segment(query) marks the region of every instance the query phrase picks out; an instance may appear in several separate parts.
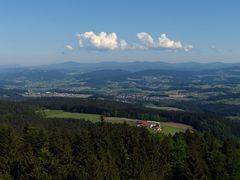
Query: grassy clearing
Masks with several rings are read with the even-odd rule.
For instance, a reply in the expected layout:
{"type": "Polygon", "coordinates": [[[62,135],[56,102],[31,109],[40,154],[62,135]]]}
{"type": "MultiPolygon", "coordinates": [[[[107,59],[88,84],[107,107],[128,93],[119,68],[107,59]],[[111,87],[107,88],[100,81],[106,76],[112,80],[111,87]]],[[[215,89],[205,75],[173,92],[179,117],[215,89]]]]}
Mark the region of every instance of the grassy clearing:
{"type": "MultiPolygon", "coordinates": [[[[49,118],[66,118],[79,119],[83,119],[88,120],[94,123],[99,122],[100,122],[100,115],[96,114],[78,113],[67,112],[60,110],[45,110],[46,117],[49,118]]],[[[123,123],[125,122],[131,125],[135,125],[135,120],[133,119],[124,118],[116,117],[105,117],[105,122],[118,123],[123,123]]]]}
{"type": "Polygon", "coordinates": [[[125,118],[115,117],[105,117],[105,122],[118,123],[124,123],[125,122],[130,125],[136,125],[136,120],[134,119],[125,118]]]}
{"type": "MultiPolygon", "coordinates": [[[[94,123],[99,122],[100,122],[100,115],[95,114],[77,113],[67,112],[60,110],[45,110],[46,117],[49,118],[66,118],[79,119],[83,119],[88,120],[94,123]]],[[[161,123],[162,127],[162,131],[161,132],[167,135],[169,134],[173,135],[178,132],[184,132],[188,129],[193,129],[192,127],[184,124],[179,123],[167,122],[163,122],[161,123]]],[[[114,123],[120,123],[120,124],[125,122],[130,125],[135,126],[136,124],[136,119],[123,118],[119,117],[105,117],[105,122],[114,123]]],[[[155,132],[151,129],[148,129],[152,132],[155,132]]]]}
{"type": "Polygon", "coordinates": [[[193,127],[191,126],[179,123],[169,122],[163,122],[161,123],[162,127],[162,132],[165,134],[172,134],[172,135],[178,132],[184,132],[188,129],[193,130],[193,127]]]}
{"type": "Polygon", "coordinates": [[[164,134],[168,135],[169,134],[174,135],[176,133],[181,132],[185,132],[185,130],[173,127],[169,126],[166,126],[162,125],[162,131],[160,131],[164,134]]]}
{"type": "Polygon", "coordinates": [[[152,104],[148,104],[144,106],[147,108],[150,108],[155,109],[169,111],[182,111],[184,110],[174,107],[161,106],[157,106],[152,104]]]}
{"type": "Polygon", "coordinates": [[[88,120],[94,123],[99,122],[100,120],[100,115],[94,114],[78,113],[67,112],[60,110],[45,110],[46,117],[49,118],[66,118],[79,119],[83,119],[88,120]]]}
{"type": "Polygon", "coordinates": [[[240,116],[227,116],[226,118],[230,119],[231,120],[240,120],[240,116]]]}

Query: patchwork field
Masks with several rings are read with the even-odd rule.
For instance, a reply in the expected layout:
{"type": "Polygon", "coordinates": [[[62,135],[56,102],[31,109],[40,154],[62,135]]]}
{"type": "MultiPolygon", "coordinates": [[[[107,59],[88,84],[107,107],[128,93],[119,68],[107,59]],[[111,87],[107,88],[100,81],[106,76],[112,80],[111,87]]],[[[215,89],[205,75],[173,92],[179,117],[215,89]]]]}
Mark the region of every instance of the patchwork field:
{"type": "MultiPolygon", "coordinates": [[[[77,113],[67,112],[60,110],[46,110],[44,111],[45,113],[47,118],[66,118],[79,119],[83,119],[88,120],[94,123],[99,122],[100,122],[100,115],[95,114],[77,113]]],[[[188,129],[193,129],[192,127],[184,124],[171,122],[163,122],[161,123],[162,127],[162,131],[161,132],[165,134],[172,134],[172,135],[178,132],[184,132],[188,129]]],[[[136,119],[123,118],[119,117],[105,117],[105,122],[114,123],[123,123],[125,122],[130,125],[136,125],[135,123],[136,119]]]]}

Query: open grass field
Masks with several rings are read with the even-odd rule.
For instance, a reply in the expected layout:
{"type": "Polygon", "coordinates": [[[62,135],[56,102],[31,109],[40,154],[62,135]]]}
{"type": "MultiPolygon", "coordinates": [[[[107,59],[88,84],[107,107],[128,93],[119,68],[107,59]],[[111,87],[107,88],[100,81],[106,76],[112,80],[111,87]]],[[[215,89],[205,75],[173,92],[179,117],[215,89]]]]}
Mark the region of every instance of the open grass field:
{"type": "Polygon", "coordinates": [[[172,135],[178,132],[184,132],[188,129],[193,130],[192,126],[187,125],[179,123],[169,122],[163,122],[161,123],[162,127],[162,132],[165,134],[172,134],[172,135]]]}
{"type": "Polygon", "coordinates": [[[94,123],[99,122],[100,120],[100,115],[94,114],[78,113],[67,112],[60,110],[45,110],[46,117],[49,118],[66,118],[79,119],[83,119],[88,120],[94,123]]]}
{"type": "Polygon", "coordinates": [[[157,106],[152,104],[148,104],[144,106],[147,108],[150,108],[155,109],[169,111],[182,111],[184,110],[174,107],[161,106],[157,106]]]}
{"type": "Polygon", "coordinates": [[[116,123],[124,123],[125,122],[130,125],[136,125],[136,119],[123,118],[119,117],[105,117],[105,122],[116,123]]]}
{"type": "Polygon", "coordinates": [[[240,116],[227,116],[228,119],[235,120],[240,120],[240,116]]]}
{"type": "MultiPolygon", "coordinates": [[[[96,114],[78,113],[67,112],[60,110],[46,110],[44,111],[45,113],[47,118],[66,118],[79,119],[83,119],[88,120],[94,123],[99,122],[100,122],[100,115],[96,114]]],[[[136,120],[132,119],[117,117],[106,117],[104,118],[105,122],[118,123],[123,123],[125,122],[131,125],[135,125],[135,121],[136,120]]]]}
{"type": "Polygon", "coordinates": [[[160,131],[164,134],[168,135],[169,134],[174,135],[176,133],[181,132],[185,132],[185,130],[173,127],[169,126],[162,125],[162,131],[160,131]]]}
{"type": "MultiPolygon", "coordinates": [[[[65,112],[61,110],[46,110],[44,111],[45,113],[47,118],[66,118],[79,119],[83,119],[88,120],[94,123],[99,122],[100,122],[100,115],[94,114],[79,113],[65,112]]],[[[171,122],[163,122],[161,123],[162,127],[162,131],[161,132],[168,135],[168,134],[172,134],[172,135],[178,132],[184,132],[188,129],[193,129],[192,127],[184,124],[171,122]]],[[[127,124],[135,126],[137,124],[135,123],[136,119],[123,118],[119,117],[105,117],[105,122],[114,123],[122,123],[126,122],[127,124]]]]}

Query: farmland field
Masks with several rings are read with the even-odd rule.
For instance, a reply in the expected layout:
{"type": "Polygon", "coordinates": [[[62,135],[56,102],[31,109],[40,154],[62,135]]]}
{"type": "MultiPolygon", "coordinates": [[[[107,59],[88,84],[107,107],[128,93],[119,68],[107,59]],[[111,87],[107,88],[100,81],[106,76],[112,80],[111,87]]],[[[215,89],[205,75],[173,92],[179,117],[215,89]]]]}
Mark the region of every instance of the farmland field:
{"type": "MultiPolygon", "coordinates": [[[[83,119],[88,120],[94,123],[99,122],[100,122],[100,115],[96,114],[78,113],[67,112],[60,110],[46,110],[44,111],[45,113],[47,118],[66,118],[79,119],[83,119]]],[[[117,117],[106,117],[104,118],[106,122],[117,123],[122,123],[127,122],[128,124],[135,125],[134,119],[123,118],[117,117]]]]}
{"type": "MultiPolygon", "coordinates": [[[[99,122],[100,122],[100,115],[96,114],[77,113],[67,112],[65,112],[61,110],[47,110],[43,111],[45,112],[47,118],[66,118],[79,119],[83,119],[88,120],[94,123],[99,122]]],[[[164,122],[160,124],[162,125],[162,130],[161,132],[165,134],[174,134],[178,132],[184,132],[188,129],[193,129],[192,127],[184,124],[178,123],[168,122],[164,122]]],[[[125,122],[130,125],[135,125],[135,123],[136,119],[123,118],[119,117],[105,117],[105,122],[116,123],[123,123],[125,122]]]]}
{"type": "Polygon", "coordinates": [[[65,112],[61,110],[47,110],[43,111],[45,112],[47,118],[66,118],[79,119],[83,119],[88,120],[94,123],[100,121],[100,115],[94,114],[79,113],[65,112]]]}
{"type": "Polygon", "coordinates": [[[233,120],[240,120],[240,116],[227,116],[228,119],[233,120]]]}
{"type": "Polygon", "coordinates": [[[184,110],[175,107],[161,106],[157,106],[152,104],[148,104],[144,106],[147,108],[150,108],[155,109],[169,111],[182,111],[184,110]]]}
{"type": "Polygon", "coordinates": [[[136,124],[135,121],[137,120],[133,119],[126,118],[116,117],[105,117],[105,122],[116,123],[124,123],[125,122],[130,125],[135,125],[136,124]]]}
{"type": "Polygon", "coordinates": [[[165,134],[174,134],[178,132],[184,132],[188,129],[193,130],[193,128],[191,126],[180,123],[168,122],[163,122],[161,123],[162,127],[162,132],[165,134]]]}

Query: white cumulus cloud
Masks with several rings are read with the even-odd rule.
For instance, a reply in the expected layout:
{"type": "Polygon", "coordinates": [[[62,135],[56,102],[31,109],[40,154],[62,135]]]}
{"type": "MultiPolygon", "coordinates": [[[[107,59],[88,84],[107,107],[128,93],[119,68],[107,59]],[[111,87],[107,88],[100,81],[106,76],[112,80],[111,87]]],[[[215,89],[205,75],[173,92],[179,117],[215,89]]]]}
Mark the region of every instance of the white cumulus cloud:
{"type": "MultiPolygon", "coordinates": [[[[151,49],[158,50],[174,50],[181,49],[187,51],[188,51],[194,47],[191,45],[185,45],[183,44],[179,41],[172,40],[165,34],[161,34],[156,41],[151,35],[146,32],[140,32],[136,34],[137,38],[140,41],[129,44],[124,40],[121,39],[120,40],[115,32],[110,33],[102,32],[98,34],[94,33],[96,32],[88,31],[90,32],[86,32],[77,34],[77,37],[79,44],[80,49],[95,50],[99,51],[106,50],[143,50],[151,49]]],[[[73,50],[73,47],[70,45],[66,45],[66,49],[73,50]]]]}
{"type": "Polygon", "coordinates": [[[154,44],[154,40],[153,39],[148,33],[144,32],[139,32],[141,33],[137,33],[137,38],[145,44],[151,46],[155,45],[154,44]]]}
{"type": "Polygon", "coordinates": [[[66,45],[65,48],[69,50],[73,50],[74,49],[73,46],[69,45],[66,45]]]}
{"type": "Polygon", "coordinates": [[[86,33],[77,34],[77,37],[79,41],[79,44],[80,48],[85,48],[95,50],[110,50],[125,49],[127,46],[127,42],[124,40],[118,40],[117,34],[113,32],[108,34],[105,32],[100,32],[98,35],[93,32],[84,32],[86,33]]]}
{"type": "Polygon", "coordinates": [[[161,48],[177,49],[179,49],[183,48],[183,46],[181,42],[179,41],[170,40],[167,36],[166,34],[162,34],[158,39],[159,40],[157,44],[158,47],[161,48]]]}
{"type": "Polygon", "coordinates": [[[175,41],[168,38],[166,34],[161,34],[157,42],[155,42],[151,35],[145,32],[139,32],[141,33],[137,33],[137,38],[141,41],[142,45],[142,49],[182,49],[186,51],[188,51],[194,47],[191,45],[184,45],[179,41],[175,41]]]}

